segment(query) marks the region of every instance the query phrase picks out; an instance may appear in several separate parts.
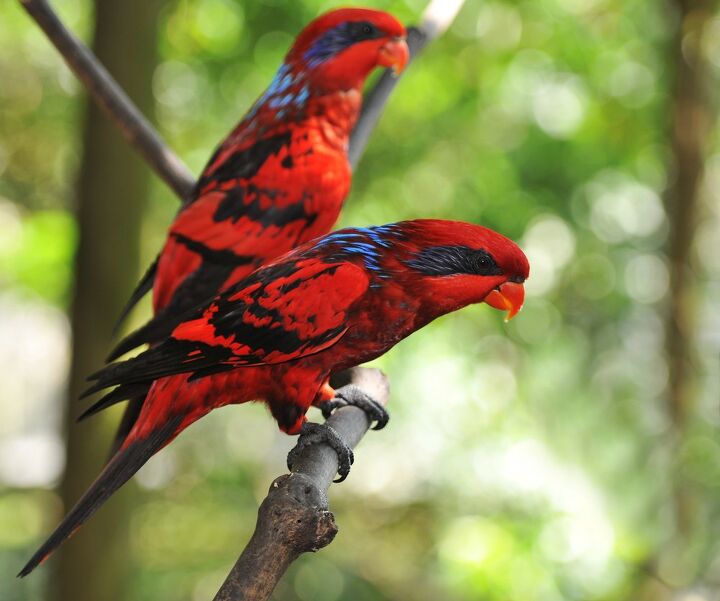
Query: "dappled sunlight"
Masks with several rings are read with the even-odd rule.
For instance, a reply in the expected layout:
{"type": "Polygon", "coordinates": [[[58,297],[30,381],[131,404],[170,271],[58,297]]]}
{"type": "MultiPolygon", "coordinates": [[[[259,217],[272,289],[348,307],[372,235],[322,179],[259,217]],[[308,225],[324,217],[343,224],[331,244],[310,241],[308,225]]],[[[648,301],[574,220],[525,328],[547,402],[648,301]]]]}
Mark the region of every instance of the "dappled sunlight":
{"type": "Polygon", "coordinates": [[[0,405],[0,481],[6,485],[24,487],[54,485],[64,468],[64,446],[58,432],[61,418],[60,401],[63,397],[62,390],[69,365],[69,327],[64,313],[42,301],[24,299],[12,294],[0,295],[0,312],[4,316],[0,323],[0,397],[6,401],[0,405]]]}
{"type": "Polygon", "coordinates": [[[625,268],[624,281],[627,292],[637,302],[650,304],[660,300],[667,294],[669,283],[669,276],[667,268],[663,260],[659,256],[648,254],[638,254],[628,260],[625,268]]]}
{"type": "Polygon", "coordinates": [[[626,179],[620,174],[604,173],[591,184],[588,189],[590,197],[591,209],[590,225],[594,233],[603,240],[610,243],[622,242],[632,237],[642,237],[654,234],[664,223],[664,212],[658,194],[648,187],[626,179]]]}
{"type": "Polygon", "coordinates": [[[527,256],[531,266],[531,276],[526,285],[526,291],[529,296],[541,296],[549,291],[555,284],[562,271],[574,257],[575,245],[575,236],[563,219],[550,215],[544,215],[537,218],[528,226],[521,243],[523,249],[527,256]]]}
{"type": "MultiPolygon", "coordinates": [[[[671,63],[674,17],[654,0],[494,0],[466,3],[446,36],[431,45],[404,73],[358,167],[338,226],[378,224],[419,217],[458,219],[486,225],[517,241],[531,261],[524,309],[511,323],[488,305],[473,306],[435,321],[372,363],[387,373],[391,383],[389,426],[362,439],[349,479],[328,492],[340,531],[331,547],[296,561],[274,594],[284,601],[397,600],[500,601],[717,601],[720,553],[716,500],[720,479],[718,390],[720,377],[720,139],[715,131],[709,139],[688,273],[694,283],[688,300],[694,341],[688,357],[690,400],[681,421],[667,403],[672,374],[666,358],[666,313],[671,293],[668,187],[677,182],[668,139],[674,67],[671,63]],[[678,494],[688,503],[683,525],[678,520],[678,494]]],[[[63,420],[71,339],[68,320],[77,236],[75,185],[82,144],[83,88],[15,2],[0,3],[0,398],[0,598],[40,601],[42,581],[12,579],[23,558],[65,511],[55,487],[65,467],[63,420]]],[[[140,470],[125,503],[131,503],[129,598],[139,601],[211,598],[254,528],[257,508],[273,479],[286,471],[286,455],[296,439],[281,432],[263,404],[218,409],[189,428],[140,470]]],[[[151,83],[159,131],[196,174],[219,142],[267,86],[298,29],[320,11],[345,2],[197,0],[164,4],[159,24],[158,61],[151,83]]],[[[154,259],[179,204],[160,182],[153,180],[142,227],[140,270],[154,259]]],[[[698,45],[707,62],[707,89],[720,86],[720,17],[713,16],[702,39],[684,37],[685,51],[698,45]]],[[[69,26],[88,40],[94,15],[89,0],[54,3],[69,26]]],[[[367,5],[392,11],[404,22],[418,22],[425,0],[368,0],[367,5]]],[[[143,324],[151,303],[146,299],[127,327],[143,324]]],[[[112,340],[97,355],[98,368],[112,340]]],[[[323,421],[314,407],[307,418],[323,421]]]]}
{"type": "Polygon", "coordinates": [[[550,136],[557,138],[567,138],[572,136],[581,125],[584,117],[586,104],[585,95],[581,82],[573,77],[559,75],[548,81],[547,79],[534,90],[532,102],[532,112],[537,125],[550,136]]]}

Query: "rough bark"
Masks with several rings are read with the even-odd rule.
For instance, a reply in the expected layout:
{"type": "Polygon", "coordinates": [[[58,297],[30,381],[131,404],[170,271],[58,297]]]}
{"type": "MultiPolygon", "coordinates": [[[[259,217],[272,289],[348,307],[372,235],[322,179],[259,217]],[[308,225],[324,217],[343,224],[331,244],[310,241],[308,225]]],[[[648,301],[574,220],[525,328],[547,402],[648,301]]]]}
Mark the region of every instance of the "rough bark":
{"type": "MultiPolygon", "coordinates": [[[[281,476],[272,483],[268,494],[260,506],[255,531],[215,598],[215,601],[263,601],[269,598],[277,583],[293,561],[303,553],[317,550],[331,543],[338,530],[333,515],[328,509],[327,491],[338,468],[337,455],[328,445],[317,445],[306,448],[296,462],[290,474],[281,476]]],[[[345,407],[334,412],[327,422],[349,446],[355,447],[367,431],[370,425],[365,413],[354,407],[345,407]]],[[[379,369],[355,368],[349,373],[351,383],[360,387],[384,406],[390,397],[388,381],[379,369]]]]}
{"type": "MultiPolygon", "coordinates": [[[[85,377],[95,368],[108,349],[113,324],[138,275],[139,226],[149,182],[149,171],[144,163],[121,138],[115,126],[104,117],[93,102],[88,104],[84,118],[81,163],[77,186],[77,213],[80,235],[76,259],[74,300],[72,308],[73,354],[68,397],[67,426],[67,466],[60,490],[65,507],[72,505],[99,471],[107,452],[115,415],[104,416],[90,426],[74,424],[79,408],[75,401],[84,385],[85,377]]],[[[126,489],[114,499],[59,551],[49,586],[50,596],[58,601],[118,601],[126,599],[128,544],[129,507],[126,489]]],[[[145,114],[152,114],[153,103],[150,85],[156,54],[156,23],[160,0],[96,0],[96,24],[93,46],[95,52],[145,114]]]]}

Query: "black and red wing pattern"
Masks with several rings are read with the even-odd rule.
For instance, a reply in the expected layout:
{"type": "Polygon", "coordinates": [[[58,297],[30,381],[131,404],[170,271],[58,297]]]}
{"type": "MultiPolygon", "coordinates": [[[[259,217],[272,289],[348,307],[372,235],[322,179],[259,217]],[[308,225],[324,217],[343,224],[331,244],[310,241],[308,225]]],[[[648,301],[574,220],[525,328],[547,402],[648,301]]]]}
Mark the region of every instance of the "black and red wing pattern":
{"type": "Polygon", "coordinates": [[[362,268],[351,262],[329,263],[317,258],[299,258],[267,266],[222,294],[197,318],[181,323],[168,339],[133,359],[110,365],[90,377],[97,382],[85,394],[116,385],[123,385],[126,389],[160,378],[181,373],[189,373],[194,378],[242,366],[283,363],[319,352],[336,343],[348,329],[348,314],[353,305],[368,290],[369,278],[362,268]]]}
{"type": "MultiPolygon", "coordinates": [[[[291,137],[290,131],[255,142],[247,147],[233,148],[233,134],[215,151],[196,186],[193,200],[179,212],[172,229],[177,231],[172,234],[192,251],[201,255],[210,253],[187,278],[190,282],[183,281],[163,305],[162,310],[145,326],[122,341],[111,354],[110,360],[144,343],[160,339],[168,333],[168,324],[176,325],[179,312],[193,307],[217,293],[235,266],[251,264],[253,257],[239,256],[228,250],[217,257],[210,246],[183,236],[180,232],[186,219],[189,207],[195,204],[215,204],[202,201],[212,191],[221,191],[222,200],[216,208],[212,208],[212,219],[215,223],[225,220],[236,220],[245,214],[252,218],[257,216],[256,200],[249,194],[251,186],[241,184],[241,180],[251,180],[271,156],[275,156],[290,143],[291,137]]],[[[158,273],[159,257],[147,271],[133,292],[118,320],[117,329],[135,305],[152,288],[158,273]]],[[[211,236],[217,236],[217,232],[207,232],[211,236]]],[[[219,246],[231,247],[223,241],[219,246]]]]}
{"type": "MultiPolygon", "coordinates": [[[[184,278],[180,279],[167,304],[158,309],[157,313],[144,325],[121,340],[108,356],[107,361],[112,361],[129,351],[145,343],[150,343],[167,338],[186,313],[209,302],[219,291],[238,266],[247,265],[251,271],[253,264],[252,258],[239,257],[230,251],[212,251],[204,248],[202,253],[197,253],[200,258],[199,265],[184,278]]],[[[192,252],[202,244],[198,243],[185,244],[192,252]]],[[[122,316],[128,313],[129,309],[122,316]]]]}

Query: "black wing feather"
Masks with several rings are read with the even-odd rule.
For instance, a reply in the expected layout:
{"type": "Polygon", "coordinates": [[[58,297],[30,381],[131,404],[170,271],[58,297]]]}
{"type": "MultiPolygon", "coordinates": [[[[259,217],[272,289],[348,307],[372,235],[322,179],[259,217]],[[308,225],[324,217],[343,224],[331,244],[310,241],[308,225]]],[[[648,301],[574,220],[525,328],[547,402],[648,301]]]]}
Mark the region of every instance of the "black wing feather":
{"type": "Polygon", "coordinates": [[[157,271],[159,255],[149,267],[132,293],[115,324],[113,328],[113,337],[117,334],[124,321],[130,312],[141,299],[147,293],[152,289],[157,271]]]}
{"type": "Polygon", "coordinates": [[[237,265],[242,263],[242,259],[233,264],[215,264],[204,261],[199,268],[187,277],[174,293],[170,303],[161,310],[147,323],[124,338],[111,352],[107,358],[107,362],[113,361],[122,355],[143,344],[152,344],[167,338],[178,324],[192,316],[197,307],[207,304],[217,293],[237,265]]]}
{"type": "MultiPolygon", "coordinates": [[[[97,381],[94,385],[81,394],[81,398],[111,386],[147,383],[160,378],[183,373],[190,373],[204,368],[213,367],[226,361],[232,356],[232,352],[226,348],[194,341],[180,340],[171,338],[129,360],[111,364],[89,376],[88,380],[97,381]]],[[[231,369],[233,365],[227,365],[227,369],[231,369]]]]}
{"type": "Polygon", "coordinates": [[[141,412],[146,396],[146,394],[129,400],[113,441],[109,454],[110,460],[120,448],[129,434],[136,422],[141,412]]]}
{"type": "Polygon", "coordinates": [[[85,411],[77,418],[78,422],[83,420],[100,411],[125,400],[130,400],[138,397],[142,398],[146,395],[150,388],[151,384],[144,382],[119,386],[104,396],[85,411]]]}

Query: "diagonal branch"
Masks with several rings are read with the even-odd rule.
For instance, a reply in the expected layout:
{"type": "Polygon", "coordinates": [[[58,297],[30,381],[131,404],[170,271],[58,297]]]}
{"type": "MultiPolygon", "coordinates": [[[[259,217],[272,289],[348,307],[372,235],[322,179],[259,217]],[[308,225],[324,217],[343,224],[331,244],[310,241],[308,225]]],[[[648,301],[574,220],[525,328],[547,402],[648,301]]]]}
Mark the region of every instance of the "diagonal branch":
{"type": "Polygon", "coordinates": [[[55,46],[69,66],[108,116],[118,127],[129,144],[140,153],[152,168],[179,197],[184,200],[189,198],[194,188],[195,180],[188,168],[169,148],[156,131],[88,47],[65,27],[46,0],[19,0],[23,7],[33,18],[55,46]]]}
{"type": "MultiPolygon", "coordinates": [[[[19,0],[23,7],[38,24],[63,57],[66,62],[108,116],[118,127],[130,145],[141,154],[151,167],[183,202],[187,202],[193,193],[195,180],[190,171],[180,158],[168,147],[156,131],[86,45],[67,29],[46,0],[19,0]]],[[[363,154],[372,133],[397,82],[397,78],[385,72],[366,96],[362,112],[351,137],[349,152],[350,163],[355,167],[363,154]]],[[[464,4],[464,0],[432,0],[424,11],[421,26],[408,29],[408,43],[412,60],[428,44],[447,30],[464,4]]]]}
{"type": "MultiPolygon", "coordinates": [[[[398,82],[398,78],[392,75],[391,71],[385,71],[373,88],[366,93],[361,114],[350,139],[349,159],[353,168],[357,165],[364,152],[370,137],[380,118],[390,95],[398,82]]],[[[464,4],[464,0],[432,0],[428,5],[423,13],[421,23],[418,27],[408,27],[408,46],[410,51],[411,61],[432,41],[443,34],[450,26],[464,4]]]]}

